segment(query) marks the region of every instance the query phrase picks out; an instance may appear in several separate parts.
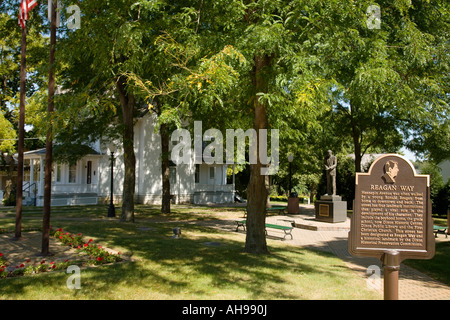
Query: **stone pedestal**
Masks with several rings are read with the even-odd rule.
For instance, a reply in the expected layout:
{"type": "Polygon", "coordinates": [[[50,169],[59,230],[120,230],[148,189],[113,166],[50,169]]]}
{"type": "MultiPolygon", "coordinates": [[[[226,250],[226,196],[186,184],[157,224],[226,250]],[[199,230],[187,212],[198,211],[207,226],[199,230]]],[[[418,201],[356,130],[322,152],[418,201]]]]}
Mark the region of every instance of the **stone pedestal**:
{"type": "Polygon", "coordinates": [[[297,197],[289,197],[288,200],[288,213],[291,214],[299,214],[299,198],[297,197]]]}
{"type": "Polygon", "coordinates": [[[341,196],[335,195],[323,195],[320,199],[315,202],[315,216],[316,220],[324,222],[336,223],[341,222],[345,222],[347,218],[347,202],[342,200],[341,196]]]}

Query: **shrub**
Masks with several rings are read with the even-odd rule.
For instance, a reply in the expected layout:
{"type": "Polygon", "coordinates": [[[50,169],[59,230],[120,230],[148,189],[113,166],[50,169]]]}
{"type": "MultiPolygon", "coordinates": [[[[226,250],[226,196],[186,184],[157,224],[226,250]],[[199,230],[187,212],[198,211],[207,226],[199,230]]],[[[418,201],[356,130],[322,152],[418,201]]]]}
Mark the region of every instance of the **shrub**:
{"type": "Polygon", "coordinates": [[[58,239],[63,243],[77,249],[86,254],[91,258],[87,263],[96,265],[108,263],[117,262],[122,260],[119,254],[114,254],[110,253],[102,248],[101,246],[92,244],[93,239],[90,239],[85,243],[82,238],[82,234],[80,233],[76,235],[66,232],[61,228],[57,229],[53,236],[58,239]]]}
{"type": "Polygon", "coordinates": [[[6,278],[8,275],[8,271],[7,273],[6,267],[5,265],[1,265],[0,268],[0,278],[6,278]]]}
{"type": "Polygon", "coordinates": [[[82,234],[80,232],[78,235],[70,234],[69,232],[65,232],[60,228],[54,233],[53,237],[59,239],[62,243],[70,246],[74,248],[76,248],[79,246],[84,244],[84,242],[82,238],[82,234]]]}
{"type": "Polygon", "coordinates": [[[97,246],[93,244],[89,244],[90,242],[82,246],[81,250],[92,258],[92,259],[88,261],[92,264],[97,265],[107,263],[111,263],[121,261],[120,254],[112,254],[105,250],[100,246],[97,246]]]}
{"type": "Polygon", "coordinates": [[[0,253],[0,265],[6,265],[6,259],[4,257],[3,253],[0,253]]]}

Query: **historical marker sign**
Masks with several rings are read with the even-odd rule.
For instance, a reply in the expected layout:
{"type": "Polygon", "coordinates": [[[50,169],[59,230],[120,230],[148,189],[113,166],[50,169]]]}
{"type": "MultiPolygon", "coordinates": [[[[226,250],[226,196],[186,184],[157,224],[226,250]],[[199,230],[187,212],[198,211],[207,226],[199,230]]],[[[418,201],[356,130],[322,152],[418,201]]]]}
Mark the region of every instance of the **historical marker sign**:
{"type": "Polygon", "coordinates": [[[349,235],[349,251],[352,255],[377,257],[381,259],[386,253],[395,252],[399,255],[399,262],[405,259],[429,259],[433,257],[435,246],[433,232],[433,222],[431,214],[430,191],[430,179],[428,175],[417,175],[413,166],[408,160],[398,155],[388,154],[380,157],[374,161],[368,173],[356,173],[356,183],[354,208],[349,235]]]}

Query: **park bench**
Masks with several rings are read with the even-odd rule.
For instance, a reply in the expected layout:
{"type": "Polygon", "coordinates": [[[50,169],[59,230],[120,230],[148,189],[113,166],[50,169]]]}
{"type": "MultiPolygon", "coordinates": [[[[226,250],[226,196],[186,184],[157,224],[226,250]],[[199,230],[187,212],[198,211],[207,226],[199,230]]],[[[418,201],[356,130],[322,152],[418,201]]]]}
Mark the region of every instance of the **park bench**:
{"type": "Polygon", "coordinates": [[[266,214],[270,212],[278,212],[280,214],[284,213],[284,212],[286,208],[285,206],[272,206],[274,207],[266,208],[266,214]]]}
{"type": "MultiPolygon", "coordinates": [[[[284,238],[285,240],[287,235],[288,237],[288,235],[293,239],[292,231],[293,227],[291,226],[285,226],[273,224],[270,224],[266,223],[265,226],[266,229],[265,230],[266,236],[267,234],[267,228],[270,228],[284,231],[284,238]]],[[[243,227],[244,231],[246,230],[246,220],[241,220],[239,221],[235,221],[237,225],[236,230],[236,232],[239,231],[239,227],[243,227]]]]}
{"type": "Polygon", "coordinates": [[[448,238],[447,231],[448,227],[444,226],[440,226],[434,225],[433,228],[433,232],[435,233],[435,237],[437,238],[437,234],[440,233],[445,234],[447,239],[447,236],[448,238]]]}
{"type": "MultiPolygon", "coordinates": [[[[280,214],[284,213],[286,206],[272,206],[274,207],[266,208],[266,215],[271,212],[278,212],[280,214]]],[[[244,208],[244,219],[247,215],[247,210],[248,209],[244,208]]]]}

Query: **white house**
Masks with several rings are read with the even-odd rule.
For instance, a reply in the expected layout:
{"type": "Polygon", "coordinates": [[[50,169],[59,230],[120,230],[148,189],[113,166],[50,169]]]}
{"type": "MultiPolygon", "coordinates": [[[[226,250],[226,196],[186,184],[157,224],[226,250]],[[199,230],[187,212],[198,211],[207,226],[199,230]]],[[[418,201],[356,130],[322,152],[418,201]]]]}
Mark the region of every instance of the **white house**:
{"type": "MultiPolygon", "coordinates": [[[[99,141],[91,146],[92,152],[73,164],[63,163],[53,165],[52,200],[52,206],[65,205],[94,204],[110,200],[110,153],[108,149],[109,141],[99,141]]],[[[193,160],[188,164],[174,165],[170,167],[170,178],[172,201],[176,203],[194,203],[198,204],[213,203],[230,203],[234,201],[234,178],[227,184],[227,171],[228,165],[220,164],[209,165],[205,163],[195,165],[193,160]]],[[[136,184],[135,188],[136,203],[153,204],[161,204],[162,194],[161,157],[161,142],[159,134],[154,131],[155,118],[152,114],[148,113],[136,121],[134,145],[136,160],[136,184]]],[[[45,148],[41,149],[24,153],[24,190],[25,204],[43,206],[45,148]]],[[[117,143],[113,172],[114,194],[115,202],[121,200],[124,174],[123,152],[120,148],[120,143],[117,143]]]]}
{"type": "MultiPolygon", "coordinates": [[[[75,164],[61,163],[54,163],[52,174],[52,206],[86,204],[98,204],[100,167],[99,162],[104,156],[93,149],[92,153],[85,156],[75,164]]],[[[23,183],[24,197],[24,204],[41,206],[43,205],[44,181],[45,149],[37,149],[39,150],[24,152],[24,179],[23,183]]]]}

